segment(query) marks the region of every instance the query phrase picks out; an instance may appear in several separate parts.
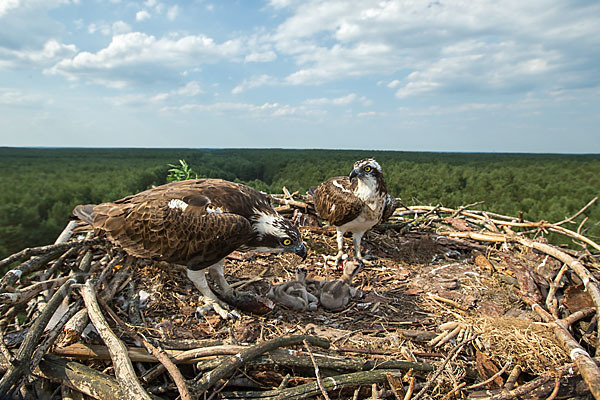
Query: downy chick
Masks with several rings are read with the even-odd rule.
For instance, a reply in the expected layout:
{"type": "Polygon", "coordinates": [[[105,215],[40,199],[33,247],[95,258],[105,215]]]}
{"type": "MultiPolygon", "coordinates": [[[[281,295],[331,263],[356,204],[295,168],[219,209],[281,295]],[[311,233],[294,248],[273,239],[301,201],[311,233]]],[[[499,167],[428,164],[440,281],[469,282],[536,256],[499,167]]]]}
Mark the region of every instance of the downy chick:
{"type": "Polygon", "coordinates": [[[318,306],[318,298],[307,291],[305,282],[307,273],[307,269],[299,267],[296,272],[296,280],[277,285],[272,287],[267,294],[267,297],[291,309],[301,311],[307,310],[312,311],[316,310],[318,306]]]}
{"type": "Polygon", "coordinates": [[[351,286],[353,277],[362,269],[362,262],[355,260],[345,261],[344,264],[343,274],[340,279],[332,281],[323,281],[321,284],[320,301],[323,307],[329,310],[336,311],[342,309],[348,304],[350,300],[356,297],[359,293],[359,289],[351,286]]]}

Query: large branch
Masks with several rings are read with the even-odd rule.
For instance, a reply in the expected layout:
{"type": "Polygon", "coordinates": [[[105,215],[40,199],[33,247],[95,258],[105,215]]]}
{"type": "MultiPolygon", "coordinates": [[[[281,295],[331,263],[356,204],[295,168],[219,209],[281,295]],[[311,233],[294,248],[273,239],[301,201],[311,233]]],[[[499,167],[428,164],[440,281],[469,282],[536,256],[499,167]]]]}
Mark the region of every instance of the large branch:
{"type": "Polygon", "coordinates": [[[131,362],[127,354],[127,349],[123,343],[118,339],[109,326],[101,312],[96,297],[93,284],[88,280],[82,288],[82,295],[87,308],[90,319],[99,334],[108,347],[115,371],[115,375],[120,384],[127,399],[134,400],[144,399],[147,400],[152,399],[149,395],[142,387],[136,375],[131,362]]]}

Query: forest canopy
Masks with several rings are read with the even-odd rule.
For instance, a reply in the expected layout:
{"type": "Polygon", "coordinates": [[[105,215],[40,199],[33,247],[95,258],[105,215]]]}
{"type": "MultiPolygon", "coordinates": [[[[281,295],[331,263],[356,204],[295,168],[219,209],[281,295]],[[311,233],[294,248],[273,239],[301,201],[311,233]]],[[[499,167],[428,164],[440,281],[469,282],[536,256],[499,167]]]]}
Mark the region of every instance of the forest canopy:
{"type": "MultiPolygon", "coordinates": [[[[437,153],[337,150],[230,149],[59,149],[0,148],[0,259],[23,248],[51,243],[64,227],[75,205],[111,201],[166,182],[170,165],[184,159],[199,177],[221,178],[245,183],[268,193],[280,193],[283,187],[302,193],[331,176],[348,174],[355,160],[374,156],[382,165],[389,192],[402,199],[406,205],[418,204],[441,205],[455,207],[479,201],[486,202],[478,208],[508,215],[523,213],[523,218],[534,221],[543,220],[554,222],[574,214],[593,198],[600,194],[600,155],[495,154],[467,153],[437,153]]],[[[600,235],[600,206],[594,204],[577,221],[589,218],[584,226],[585,234],[593,240],[600,235]]]]}

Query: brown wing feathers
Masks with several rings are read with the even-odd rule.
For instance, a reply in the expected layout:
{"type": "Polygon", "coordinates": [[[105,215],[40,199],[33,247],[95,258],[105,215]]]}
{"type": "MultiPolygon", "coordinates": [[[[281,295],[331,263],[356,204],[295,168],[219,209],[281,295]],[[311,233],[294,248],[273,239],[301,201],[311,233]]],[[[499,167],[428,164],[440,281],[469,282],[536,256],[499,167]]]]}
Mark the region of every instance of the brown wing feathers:
{"type": "Polygon", "coordinates": [[[169,261],[187,263],[192,269],[200,269],[213,264],[245,243],[252,234],[252,228],[247,218],[239,213],[252,212],[252,203],[257,203],[259,208],[271,206],[257,194],[242,185],[220,180],[193,180],[168,184],[133,195],[116,201],[95,206],[78,206],[74,211],[75,216],[94,227],[98,233],[104,232],[110,241],[119,245],[131,255],[146,258],[158,258],[169,261]],[[174,199],[182,202],[172,206],[168,203],[174,199]],[[248,196],[257,196],[256,202],[248,201],[248,196]],[[207,209],[208,205],[215,208],[207,209]]]}
{"type": "Polygon", "coordinates": [[[314,192],[315,207],[318,214],[323,218],[329,221],[330,225],[340,226],[358,217],[362,209],[361,201],[353,193],[355,183],[352,183],[349,178],[345,176],[331,178],[322,183],[314,192]]]}

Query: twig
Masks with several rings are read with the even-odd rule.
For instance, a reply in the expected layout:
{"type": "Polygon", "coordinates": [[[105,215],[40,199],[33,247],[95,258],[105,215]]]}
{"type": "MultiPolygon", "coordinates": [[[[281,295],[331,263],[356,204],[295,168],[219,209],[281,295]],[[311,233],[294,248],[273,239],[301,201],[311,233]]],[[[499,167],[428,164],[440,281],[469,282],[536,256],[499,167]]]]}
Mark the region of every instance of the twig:
{"type": "Polygon", "coordinates": [[[552,323],[555,335],[565,350],[569,352],[571,358],[576,364],[580,373],[584,379],[594,397],[598,400],[600,400],[600,370],[591,357],[571,335],[568,329],[568,325],[562,320],[556,320],[545,310],[537,304],[533,304],[533,309],[546,323],[552,323]]]}
{"type": "Polygon", "coordinates": [[[560,381],[562,376],[562,372],[560,371],[556,371],[555,376],[555,384],[553,390],[550,395],[546,400],[554,400],[558,394],[560,387],[560,381]]]}
{"type": "Polygon", "coordinates": [[[594,197],[591,201],[575,214],[574,215],[559,222],[552,224],[555,226],[559,226],[565,223],[569,222],[573,220],[583,213],[588,208],[594,203],[598,200],[598,197],[594,197]]]}
{"type": "Polygon", "coordinates": [[[70,307],[68,311],[62,316],[54,328],[51,330],[42,343],[37,349],[32,357],[32,361],[31,370],[35,369],[39,364],[42,358],[53,344],[64,326],[73,316],[76,313],[82,308],[83,304],[82,300],[80,299],[70,307]]]}
{"type": "Polygon", "coordinates": [[[561,280],[564,274],[568,268],[568,264],[563,264],[563,265],[557,274],[554,280],[550,282],[550,287],[545,302],[548,309],[555,318],[559,319],[558,312],[558,302],[556,298],[556,292],[559,286],[561,280]]]}
{"type": "Polygon", "coordinates": [[[498,377],[502,375],[508,368],[511,364],[511,360],[510,360],[505,363],[506,364],[502,367],[503,368],[486,380],[476,384],[474,384],[465,388],[466,390],[470,390],[478,388],[484,386],[493,381],[498,377]]]}
{"type": "Polygon", "coordinates": [[[454,218],[459,215],[465,210],[478,205],[485,203],[484,201],[479,201],[463,206],[459,207],[450,217],[450,218],[454,218]]]}
{"type": "Polygon", "coordinates": [[[32,355],[43,331],[47,324],[58,307],[69,292],[72,284],[76,281],[73,279],[69,279],[58,289],[52,297],[39,317],[34,321],[18,351],[15,357],[14,366],[6,372],[0,381],[0,398],[8,398],[15,386],[22,376],[30,372],[31,360],[32,355]]]}
{"type": "Polygon", "coordinates": [[[511,372],[505,383],[504,388],[509,391],[513,389],[516,382],[520,375],[522,371],[520,366],[516,365],[511,372]]]}
{"type": "Polygon", "coordinates": [[[316,379],[321,393],[326,400],[330,400],[330,399],[324,387],[320,376],[319,369],[319,368],[312,353],[312,351],[307,341],[303,340],[304,345],[308,352],[314,367],[316,379]]]}
{"type": "Polygon", "coordinates": [[[101,337],[108,347],[112,359],[116,377],[122,387],[125,394],[126,398],[133,400],[140,399],[150,399],[150,397],[140,384],[127,353],[126,347],[116,336],[111,329],[102,314],[98,304],[92,282],[88,280],[82,289],[82,293],[88,312],[90,319],[101,337]]]}
{"type": "Polygon", "coordinates": [[[315,336],[297,335],[279,337],[250,347],[250,348],[235,355],[222,362],[217,368],[205,374],[198,380],[196,390],[198,395],[205,392],[211,387],[220,379],[228,375],[245,363],[260,355],[279,347],[293,345],[300,343],[306,340],[314,345],[325,348],[329,348],[329,340],[315,336]]]}
{"type": "Polygon", "coordinates": [[[180,371],[170,359],[168,355],[160,348],[152,344],[141,335],[132,329],[128,327],[126,323],[121,320],[112,309],[111,310],[101,298],[99,301],[103,307],[110,315],[117,324],[131,335],[135,339],[142,343],[146,348],[166,369],[176,385],[182,399],[185,400],[191,400],[191,396],[184,379],[180,371]]]}
{"type": "Polygon", "coordinates": [[[68,242],[32,248],[26,248],[0,261],[0,269],[15,262],[35,256],[43,255],[51,253],[61,253],[73,247],[80,247],[97,244],[101,239],[95,238],[90,240],[68,242]]]}
{"type": "Polygon", "coordinates": [[[462,342],[457,344],[448,354],[441,365],[436,371],[433,376],[434,377],[428,378],[427,382],[423,388],[416,395],[413,400],[417,400],[421,398],[434,383],[437,378],[442,372],[445,368],[447,364],[454,356],[460,352],[465,345],[469,343],[475,339],[475,337],[469,337],[467,336],[462,342]]]}
{"type": "Polygon", "coordinates": [[[410,400],[414,391],[416,381],[415,377],[413,377],[411,376],[409,380],[409,386],[406,393],[404,397],[404,400],[410,400]]]}
{"type": "Polygon", "coordinates": [[[0,324],[0,350],[9,364],[12,364],[13,356],[10,352],[6,346],[2,327],[0,324]]]}

